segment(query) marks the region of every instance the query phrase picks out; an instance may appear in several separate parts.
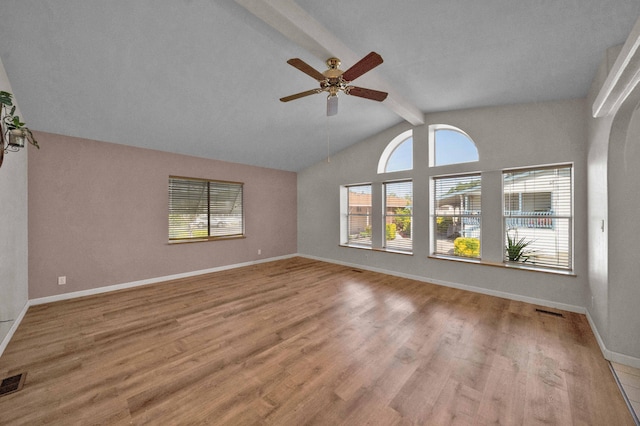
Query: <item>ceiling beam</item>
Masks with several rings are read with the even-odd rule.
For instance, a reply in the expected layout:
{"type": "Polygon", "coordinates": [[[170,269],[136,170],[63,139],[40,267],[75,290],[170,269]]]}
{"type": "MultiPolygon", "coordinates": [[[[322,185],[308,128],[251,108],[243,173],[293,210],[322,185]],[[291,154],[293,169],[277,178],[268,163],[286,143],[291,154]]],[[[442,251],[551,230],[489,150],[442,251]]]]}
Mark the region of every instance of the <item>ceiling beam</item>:
{"type": "MultiPolygon", "coordinates": [[[[318,58],[324,62],[331,57],[339,57],[343,63],[355,64],[360,58],[341,41],[292,0],[234,0],[251,13],[318,58]]],[[[370,72],[366,75],[368,83],[375,85],[376,90],[386,91],[389,95],[383,103],[388,108],[413,125],[421,125],[425,123],[424,114],[421,110],[398,94],[396,90],[386,81],[374,72],[370,72]]]]}
{"type": "Polygon", "coordinates": [[[622,48],[592,106],[592,114],[594,118],[615,114],[629,95],[640,82],[640,20],[639,18],[622,48]]]}

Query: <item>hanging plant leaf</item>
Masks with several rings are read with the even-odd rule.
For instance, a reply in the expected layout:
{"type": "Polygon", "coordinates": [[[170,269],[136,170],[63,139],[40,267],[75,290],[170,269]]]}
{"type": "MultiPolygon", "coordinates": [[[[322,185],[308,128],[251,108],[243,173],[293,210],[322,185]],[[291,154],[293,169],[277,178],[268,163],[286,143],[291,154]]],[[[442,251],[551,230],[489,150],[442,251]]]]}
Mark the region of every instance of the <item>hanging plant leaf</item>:
{"type": "Polygon", "coordinates": [[[12,97],[11,93],[3,91],[0,91],[0,104],[11,106],[13,105],[12,101],[12,97]]]}

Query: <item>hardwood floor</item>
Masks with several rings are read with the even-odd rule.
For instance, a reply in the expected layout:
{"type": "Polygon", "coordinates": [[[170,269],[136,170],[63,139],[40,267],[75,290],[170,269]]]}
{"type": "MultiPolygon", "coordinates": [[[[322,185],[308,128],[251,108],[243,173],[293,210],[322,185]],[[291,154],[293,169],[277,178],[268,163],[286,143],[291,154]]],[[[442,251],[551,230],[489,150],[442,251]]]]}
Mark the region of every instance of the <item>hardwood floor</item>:
{"type": "Polygon", "coordinates": [[[584,316],[564,311],[562,318],[534,311],[536,306],[302,258],[295,258],[101,295],[31,307],[0,360],[0,378],[27,371],[23,390],[0,398],[0,424],[105,424],[354,425],[540,424],[630,425],[634,423],[584,316]]]}
{"type": "Polygon", "coordinates": [[[640,416],[640,369],[613,362],[611,364],[626,395],[633,411],[636,417],[640,416]]]}

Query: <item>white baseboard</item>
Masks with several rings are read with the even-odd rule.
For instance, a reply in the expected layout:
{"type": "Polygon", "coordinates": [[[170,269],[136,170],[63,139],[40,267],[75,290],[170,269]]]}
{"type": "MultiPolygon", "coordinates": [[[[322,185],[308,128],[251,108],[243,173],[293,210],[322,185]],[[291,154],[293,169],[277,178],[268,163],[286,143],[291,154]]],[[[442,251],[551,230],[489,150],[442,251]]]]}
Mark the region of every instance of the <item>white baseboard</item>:
{"type": "Polygon", "coordinates": [[[2,355],[7,346],[25,315],[30,305],[28,299],[23,308],[17,317],[14,321],[10,329],[7,334],[0,343],[0,356],[2,355]]]}
{"type": "Polygon", "coordinates": [[[598,330],[596,325],[587,309],[586,316],[591,328],[596,338],[598,344],[605,359],[609,361],[614,362],[636,368],[640,369],[640,358],[634,357],[609,350],[606,346],[598,330]]]}
{"type": "Polygon", "coordinates": [[[29,300],[29,306],[33,306],[48,303],[105,293],[168,281],[178,279],[185,278],[232,269],[289,258],[297,256],[295,253],[294,255],[288,255],[235,264],[221,266],[212,268],[165,276],[130,282],[95,288],[91,289],[38,298],[29,300]]]}

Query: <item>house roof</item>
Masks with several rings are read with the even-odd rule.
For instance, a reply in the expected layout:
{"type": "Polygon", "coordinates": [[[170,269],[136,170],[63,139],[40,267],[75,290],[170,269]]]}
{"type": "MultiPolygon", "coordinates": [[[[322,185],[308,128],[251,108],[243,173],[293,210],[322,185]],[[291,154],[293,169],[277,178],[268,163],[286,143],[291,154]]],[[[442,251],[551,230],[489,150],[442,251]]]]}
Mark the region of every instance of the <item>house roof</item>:
{"type": "MultiPolygon", "coordinates": [[[[372,205],[372,198],[371,194],[355,193],[349,192],[349,206],[354,207],[364,207],[372,205]]],[[[386,207],[401,208],[407,207],[408,203],[407,199],[391,195],[386,198],[386,207]]]]}
{"type": "Polygon", "coordinates": [[[90,2],[82,0],[57,0],[51,3],[32,0],[4,0],[0,30],[0,55],[24,118],[31,129],[67,135],[293,171],[300,170],[323,159],[330,155],[405,120],[419,124],[422,113],[485,106],[584,97],[607,48],[624,42],[640,12],[638,0],[593,0],[538,2],[421,1],[393,3],[380,0],[324,1],[301,0],[171,1],[161,2],[117,0],[90,2]],[[327,120],[324,95],[314,95],[283,104],[278,98],[317,87],[318,82],[285,63],[296,56],[321,72],[330,54],[338,56],[346,69],[372,50],[380,53],[385,63],[356,80],[357,85],[391,92],[390,99],[381,104],[352,96],[341,96],[338,115],[327,120]]]}

